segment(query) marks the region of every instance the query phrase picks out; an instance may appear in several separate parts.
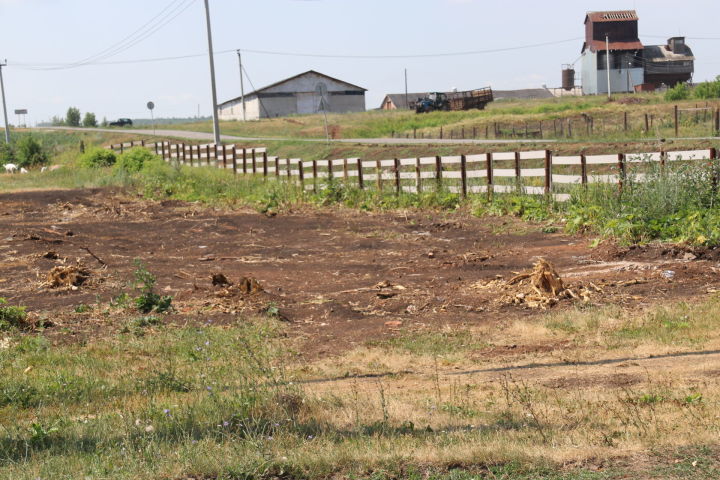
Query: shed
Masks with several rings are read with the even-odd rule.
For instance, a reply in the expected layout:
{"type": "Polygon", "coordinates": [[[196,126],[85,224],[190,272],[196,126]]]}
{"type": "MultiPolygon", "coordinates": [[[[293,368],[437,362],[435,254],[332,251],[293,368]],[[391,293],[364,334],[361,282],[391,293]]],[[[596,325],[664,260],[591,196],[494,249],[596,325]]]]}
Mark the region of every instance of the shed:
{"type": "MultiPolygon", "coordinates": [[[[358,86],[313,70],[311,70],[254,91],[245,95],[246,115],[247,120],[257,120],[261,118],[270,118],[294,115],[313,114],[323,111],[338,113],[357,112],[365,111],[365,94],[367,90],[358,86]],[[319,90],[327,92],[324,106],[319,90]]],[[[242,97],[237,97],[218,105],[220,120],[243,120],[242,97]]]]}

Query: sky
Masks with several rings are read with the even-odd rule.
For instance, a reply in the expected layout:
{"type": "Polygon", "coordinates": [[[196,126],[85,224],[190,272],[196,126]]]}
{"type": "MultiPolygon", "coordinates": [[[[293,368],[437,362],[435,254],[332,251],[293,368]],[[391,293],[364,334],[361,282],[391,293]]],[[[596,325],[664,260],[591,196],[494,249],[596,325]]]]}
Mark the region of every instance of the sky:
{"type": "MultiPolygon", "coordinates": [[[[385,94],[404,92],[404,68],[407,72],[410,92],[491,87],[498,90],[560,86],[562,65],[578,61],[583,41],[585,12],[635,8],[639,13],[641,40],[646,44],[662,44],[670,36],[685,35],[697,58],[695,81],[713,79],[720,74],[720,34],[715,27],[720,14],[720,3],[716,0],[610,0],[500,1],[478,0],[210,0],[219,103],[240,95],[238,59],[234,49],[244,49],[243,62],[248,73],[246,92],[312,69],[368,89],[366,100],[367,108],[378,108],[385,94]],[[533,47],[468,55],[404,58],[347,58],[354,56],[405,56],[509,49],[537,45],[533,47]],[[257,51],[341,56],[337,58],[261,54],[257,51]]],[[[28,124],[64,115],[70,105],[109,120],[121,117],[148,118],[147,101],[155,102],[155,117],[210,116],[212,107],[204,4],[202,0],[0,0],[0,59],[7,58],[8,66],[3,69],[11,125],[16,122],[14,109],[28,108],[28,124]],[[134,63],[139,60],[187,56],[180,59],[134,63]],[[152,26],[152,34],[135,38],[152,26]],[[89,61],[73,69],[66,66],[89,61]]]]}

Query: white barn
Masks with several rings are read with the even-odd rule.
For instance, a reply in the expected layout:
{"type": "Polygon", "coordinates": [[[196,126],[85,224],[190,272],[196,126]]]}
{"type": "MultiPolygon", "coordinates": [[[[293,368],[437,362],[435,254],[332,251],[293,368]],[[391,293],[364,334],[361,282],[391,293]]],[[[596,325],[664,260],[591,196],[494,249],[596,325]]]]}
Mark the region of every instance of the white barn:
{"type": "MultiPolygon", "coordinates": [[[[329,112],[341,113],[365,111],[365,95],[366,89],[312,70],[306,72],[268,86],[245,95],[246,111],[246,120],[257,120],[261,118],[270,118],[301,114],[314,114],[322,111],[320,89],[327,92],[325,110],[329,112]]],[[[218,106],[220,120],[243,120],[242,96],[222,103],[218,106]]]]}

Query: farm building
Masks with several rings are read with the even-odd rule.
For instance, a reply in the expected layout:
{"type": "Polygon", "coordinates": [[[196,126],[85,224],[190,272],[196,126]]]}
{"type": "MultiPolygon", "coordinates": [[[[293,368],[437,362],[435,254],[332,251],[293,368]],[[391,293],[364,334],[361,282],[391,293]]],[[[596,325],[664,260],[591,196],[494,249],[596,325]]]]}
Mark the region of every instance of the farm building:
{"type": "MultiPolygon", "coordinates": [[[[246,113],[247,120],[257,120],[261,118],[272,118],[293,115],[314,114],[322,111],[322,96],[319,92],[325,92],[324,110],[328,112],[343,113],[365,111],[365,95],[366,89],[312,70],[270,85],[245,95],[246,113]]],[[[218,107],[220,120],[243,120],[242,96],[222,103],[218,107]]]]}
{"type": "MultiPolygon", "coordinates": [[[[384,110],[413,109],[416,101],[429,95],[429,91],[421,93],[407,93],[407,103],[405,93],[397,94],[387,94],[383,100],[380,109],[384,110]]],[[[539,88],[535,89],[509,90],[493,90],[494,100],[518,99],[531,99],[554,98],[553,94],[548,90],[544,88],[539,88]]],[[[444,92],[449,96],[454,92],[444,92]]]]}
{"type": "Polygon", "coordinates": [[[694,56],[682,37],[671,38],[667,45],[653,46],[644,46],[639,38],[638,15],[634,10],[620,11],[590,12],[585,18],[586,39],[582,49],[582,93],[588,95],[608,93],[608,78],[611,92],[632,92],[637,89],[664,85],[673,86],[677,83],[690,80],[694,69],[694,56]]]}

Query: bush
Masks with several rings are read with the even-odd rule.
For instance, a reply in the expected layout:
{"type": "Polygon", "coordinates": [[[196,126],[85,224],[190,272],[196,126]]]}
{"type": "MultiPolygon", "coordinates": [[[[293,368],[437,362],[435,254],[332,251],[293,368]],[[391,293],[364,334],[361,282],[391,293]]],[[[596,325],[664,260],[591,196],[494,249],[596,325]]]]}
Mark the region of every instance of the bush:
{"type": "Polygon", "coordinates": [[[8,306],[6,299],[0,297],[0,331],[4,331],[13,328],[23,327],[27,317],[27,314],[24,307],[8,306]]]}
{"type": "Polygon", "coordinates": [[[127,151],[118,157],[114,168],[118,170],[130,173],[135,173],[141,171],[146,164],[150,162],[157,161],[158,157],[145,148],[139,147],[127,151]]]}
{"type": "Polygon", "coordinates": [[[718,76],[716,80],[712,82],[704,82],[700,84],[695,88],[694,93],[695,97],[699,99],[709,99],[720,98],[720,76],[718,76]]]}
{"type": "Polygon", "coordinates": [[[685,100],[690,98],[690,90],[689,86],[685,83],[680,83],[665,93],[665,101],[676,101],[685,100]]]}
{"type": "Polygon", "coordinates": [[[80,165],[86,168],[100,168],[113,166],[116,162],[117,156],[112,150],[97,148],[95,149],[89,150],[84,154],[80,156],[79,161],[80,165]]]}
{"type": "Polygon", "coordinates": [[[42,144],[30,135],[21,137],[17,142],[15,146],[15,154],[18,166],[27,168],[48,163],[48,155],[42,144]]]}
{"type": "Polygon", "coordinates": [[[4,143],[0,143],[0,167],[8,163],[15,163],[15,153],[13,148],[10,144],[4,143]]]}

